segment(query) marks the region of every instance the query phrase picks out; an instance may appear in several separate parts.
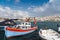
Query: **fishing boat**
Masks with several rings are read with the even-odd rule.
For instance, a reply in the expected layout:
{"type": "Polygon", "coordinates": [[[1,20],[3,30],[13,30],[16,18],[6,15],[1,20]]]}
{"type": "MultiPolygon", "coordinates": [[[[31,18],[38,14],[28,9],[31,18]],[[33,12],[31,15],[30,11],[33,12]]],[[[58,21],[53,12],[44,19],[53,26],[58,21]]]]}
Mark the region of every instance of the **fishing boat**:
{"type": "Polygon", "coordinates": [[[40,29],[39,34],[40,37],[46,40],[60,40],[60,34],[52,29],[40,29]]]}
{"type": "MultiPolygon", "coordinates": [[[[10,37],[23,35],[34,32],[36,29],[37,31],[37,26],[32,27],[31,24],[31,22],[27,21],[25,22],[19,22],[21,23],[14,26],[6,26],[5,29],[5,33],[6,37],[10,37]]],[[[34,22],[36,25],[36,20],[34,22]]],[[[28,18],[28,20],[29,20],[29,19],[28,18]]]]}
{"type": "Polygon", "coordinates": [[[5,19],[0,22],[0,26],[12,26],[17,24],[12,20],[16,20],[14,19],[5,19]]]}

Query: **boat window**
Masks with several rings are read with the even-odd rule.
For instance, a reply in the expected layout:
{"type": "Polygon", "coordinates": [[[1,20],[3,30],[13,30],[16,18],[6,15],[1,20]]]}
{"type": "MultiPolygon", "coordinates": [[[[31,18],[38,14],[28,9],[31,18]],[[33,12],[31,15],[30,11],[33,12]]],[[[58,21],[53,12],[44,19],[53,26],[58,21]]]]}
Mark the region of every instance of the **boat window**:
{"type": "Polygon", "coordinates": [[[26,28],[27,28],[27,27],[26,26],[26,28]]]}
{"type": "Polygon", "coordinates": [[[26,25],[30,25],[30,23],[26,23],[26,25]]]}
{"type": "Polygon", "coordinates": [[[23,26],[22,28],[24,28],[23,26]]]}
{"type": "Polygon", "coordinates": [[[28,25],[31,25],[29,22],[28,25]]]}
{"type": "Polygon", "coordinates": [[[27,26],[27,23],[26,24],[27,26]]]}

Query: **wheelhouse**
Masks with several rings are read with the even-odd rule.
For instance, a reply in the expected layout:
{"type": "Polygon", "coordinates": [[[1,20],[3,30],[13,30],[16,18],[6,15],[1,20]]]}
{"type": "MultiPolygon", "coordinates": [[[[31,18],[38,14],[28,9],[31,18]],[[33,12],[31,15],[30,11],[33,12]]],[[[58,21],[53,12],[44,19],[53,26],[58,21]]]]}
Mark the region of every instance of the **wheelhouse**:
{"type": "Polygon", "coordinates": [[[31,23],[29,22],[24,22],[20,23],[20,24],[15,27],[17,28],[21,28],[19,29],[25,30],[31,28],[31,23]]]}

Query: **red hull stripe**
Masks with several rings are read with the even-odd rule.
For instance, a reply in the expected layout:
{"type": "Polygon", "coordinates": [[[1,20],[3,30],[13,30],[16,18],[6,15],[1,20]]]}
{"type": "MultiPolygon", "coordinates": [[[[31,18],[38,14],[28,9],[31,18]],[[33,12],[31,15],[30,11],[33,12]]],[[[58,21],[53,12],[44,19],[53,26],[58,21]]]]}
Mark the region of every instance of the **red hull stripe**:
{"type": "Polygon", "coordinates": [[[18,32],[27,32],[32,30],[36,30],[37,28],[38,27],[34,27],[27,30],[17,29],[19,28],[13,28],[7,27],[6,30],[18,32]]]}

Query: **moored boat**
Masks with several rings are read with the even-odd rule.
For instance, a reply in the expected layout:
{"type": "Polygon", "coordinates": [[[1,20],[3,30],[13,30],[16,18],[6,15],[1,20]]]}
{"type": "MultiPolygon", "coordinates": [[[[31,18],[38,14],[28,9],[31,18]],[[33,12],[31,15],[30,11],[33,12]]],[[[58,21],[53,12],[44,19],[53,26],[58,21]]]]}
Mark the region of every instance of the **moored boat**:
{"type": "MultiPolygon", "coordinates": [[[[5,33],[6,37],[10,37],[23,35],[33,32],[36,30],[37,30],[37,26],[32,27],[30,22],[26,21],[27,22],[22,22],[19,24],[13,26],[9,26],[5,27],[5,33]]],[[[36,20],[33,22],[36,23],[36,20]]]]}
{"type": "Polygon", "coordinates": [[[40,29],[39,34],[40,37],[46,40],[60,40],[60,34],[57,32],[51,29],[40,29]]]}

